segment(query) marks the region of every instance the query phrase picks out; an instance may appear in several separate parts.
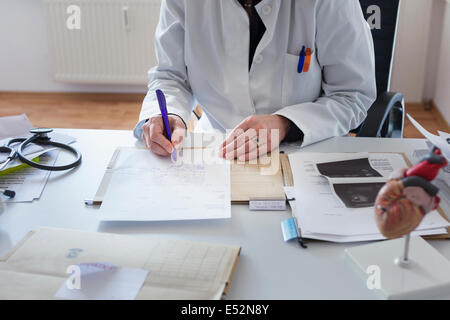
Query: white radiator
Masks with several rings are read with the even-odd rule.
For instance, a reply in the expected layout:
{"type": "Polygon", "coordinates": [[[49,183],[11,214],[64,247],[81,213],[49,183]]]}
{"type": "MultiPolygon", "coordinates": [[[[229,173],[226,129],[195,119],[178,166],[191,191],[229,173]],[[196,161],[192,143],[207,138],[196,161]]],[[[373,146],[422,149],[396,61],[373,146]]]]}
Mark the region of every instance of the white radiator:
{"type": "Polygon", "coordinates": [[[161,0],[44,0],[47,13],[49,50],[51,55],[54,79],[58,81],[70,82],[91,83],[142,84],[147,83],[147,71],[156,64],[154,49],[154,35],[159,16],[161,0]]]}

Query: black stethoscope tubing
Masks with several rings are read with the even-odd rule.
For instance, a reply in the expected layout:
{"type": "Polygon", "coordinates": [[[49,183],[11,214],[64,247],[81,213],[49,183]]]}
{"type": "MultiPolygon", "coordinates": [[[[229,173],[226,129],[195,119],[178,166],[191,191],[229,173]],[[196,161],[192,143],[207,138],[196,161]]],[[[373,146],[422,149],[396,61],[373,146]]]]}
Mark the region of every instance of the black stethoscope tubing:
{"type": "Polygon", "coordinates": [[[20,138],[12,139],[8,142],[7,146],[11,148],[13,144],[19,143],[16,153],[17,157],[24,163],[32,167],[43,170],[50,171],[62,171],[71,169],[76,167],[81,164],[82,158],[81,153],[74,148],[68,145],[52,141],[46,136],[36,134],[28,138],[20,138]],[[48,166],[38,163],[32,161],[26,158],[23,154],[23,148],[32,143],[43,146],[53,146],[71,152],[75,157],[75,161],[66,165],[56,166],[48,166]]]}

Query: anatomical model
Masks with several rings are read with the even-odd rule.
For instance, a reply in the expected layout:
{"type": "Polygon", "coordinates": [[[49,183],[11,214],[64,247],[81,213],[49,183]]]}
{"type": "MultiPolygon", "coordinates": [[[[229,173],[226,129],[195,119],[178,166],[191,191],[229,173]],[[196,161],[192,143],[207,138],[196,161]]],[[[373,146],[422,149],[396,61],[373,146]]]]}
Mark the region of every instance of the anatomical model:
{"type": "Polygon", "coordinates": [[[434,210],[439,206],[440,198],[437,196],[439,189],[431,183],[437,177],[440,169],[445,167],[449,164],[438,148],[434,148],[429,154],[416,165],[409,169],[403,169],[394,173],[384,187],[380,190],[375,203],[375,220],[380,231],[386,238],[397,238],[406,235],[416,229],[426,214],[434,210]]]}

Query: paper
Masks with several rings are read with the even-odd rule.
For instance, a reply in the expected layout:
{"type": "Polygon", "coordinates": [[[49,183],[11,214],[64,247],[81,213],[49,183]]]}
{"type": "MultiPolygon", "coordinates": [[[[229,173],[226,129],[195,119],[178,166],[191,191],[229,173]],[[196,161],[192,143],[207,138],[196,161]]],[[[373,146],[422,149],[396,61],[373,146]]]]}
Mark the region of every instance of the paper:
{"type": "Polygon", "coordinates": [[[283,176],[281,166],[279,149],[275,149],[271,153],[259,158],[256,163],[252,163],[248,162],[244,163],[235,160],[231,166],[231,198],[233,203],[247,203],[252,199],[284,199],[283,182],[283,176]]]}
{"type": "Polygon", "coordinates": [[[33,126],[25,114],[21,114],[23,115],[14,116],[0,117],[0,140],[10,137],[16,137],[26,135],[30,132],[28,131],[33,128],[33,126]]]}
{"type": "Polygon", "coordinates": [[[67,270],[71,266],[94,261],[106,261],[110,264],[127,268],[134,268],[151,271],[135,299],[183,299],[183,300],[220,298],[226,286],[231,283],[232,275],[239,256],[240,247],[209,243],[204,243],[161,238],[152,235],[140,236],[123,235],[50,228],[41,228],[31,233],[11,252],[0,261],[0,299],[51,299],[68,278],[67,270]]]}
{"type": "MultiPolygon", "coordinates": [[[[13,198],[2,198],[3,202],[7,203],[20,202],[30,202],[36,199],[40,198],[48,179],[50,175],[50,171],[40,170],[36,168],[28,167],[15,172],[0,176],[0,188],[16,191],[16,196],[13,198]]],[[[40,156],[39,164],[49,165],[53,166],[55,163],[59,154],[59,150],[55,150],[46,153],[40,156]]]]}
{"type": "MultiPolygon", "coordinates": [[[[305,222],[301,218],[306,215],[306,213],[298,209],[296,204],[295,195],[295,187],[284,187],[287,198],[293,199],[289,203],[291,207],[293,213],[298,223],[298,228],[299,236],[303,237],[303,238],[341,243],[355,242],[364,241],[385,240],[386,238],[379,233],[374,234],[351,236],[347,236],[327,234],[317,233],[306,230],[304,226],[305,222]]],[[[415,231],[411,233],[414,236],[418,235],[427,236],[439,235],[447,233],[445,228],[438,228],[436,229],[430,229],[419,231],[415,231]]]]}
{"type": "Polygon", "coordinates": [[[440,132],[440,136],[434,135],[429,132],[424,128],[412,117],[408,114],[407,115],[412,124],[418,129],[420,133],[426,137],[432,144],[440,149],[445,157],[446,157],[449,162],[450,160],[450,136],[448,133],[440,132]]]}
{"type": "Polygon", "coordinates": [[[127,148],[121,148],[114,165],[110,182],[101,206],[99,218],[103,221],[158,221],[181,220],[214,219],[231,218],[230,183],[230,165],[228,161],[218,158],[210,159],[210,162],[204,160],[203,149],[183,149],[181,164],[173,163],[170,158],[159,157],[145,149],[127,148]]]}
{"type": "Polygon", "coordinates": [[[54,296],[59,299],[82,300],[131,300],[135,299],[147,276],[150,271],[133,268],[120,267],[107,263],[82,263],[71,267],[72,273],[54,296]]]}
{"type": "MultiPolygon", "coordinates": [[[[346,156],[351,159],[368,157],[371,166],[385,178],[388,178],[391,172],[398,168],[408,167],[402,156],[398,154],[369,154],[365,153],[349,155],[339,154],[305,153],[303,152],[289,155],[292,170],[294,178],[294,194],[290,196],[296,199],[295,204],[294,215],[297,219],[303,236],[308,238],[333,239],[339,242],[374,240],[384,239],[377,228],[374,218],[373,207],[361,208],[347,208],[335,196],[327,179],[319,175],[315,168],[315,162],[327,162],[344,160],[346,156]],[[311,233],[316,236],[311,237],[311,233]]],[[[434,234],[445,233],[445,228],[450,224],[441,217],[436,210],[426,215],[417,230],[420,235],[432,233],[434,234]]]]}

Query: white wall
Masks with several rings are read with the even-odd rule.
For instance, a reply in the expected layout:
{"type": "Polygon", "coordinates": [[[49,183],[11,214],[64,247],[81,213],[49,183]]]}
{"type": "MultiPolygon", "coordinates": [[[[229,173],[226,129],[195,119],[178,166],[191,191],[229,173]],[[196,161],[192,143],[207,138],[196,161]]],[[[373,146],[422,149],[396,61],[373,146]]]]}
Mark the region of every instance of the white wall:
{"type": "MultiPolygon", "coordinates": [[[[440,55],[438,60],[439,66],[437,74],[436,88],[434,96],[434,100],[446,120],[450,125],[450,1],[446,1],[443,8],[444,16],[444,21],[442,29],[442,38],[440,49],[439,51],[440,55]]],[[[443,1],[445,0],[438,0],[443,1]]]]}
{"type": "Polygon", "coordinates": [[[391,86],[391,90],[403,93],[407,102],[422,102],[424,98],[425,82],[425,69],[427,65],[427,49],[430,29],[430,25],[432,9],[432,3],[436,0],[403,0],[401,4],[398,31],[391,86]]]}
{"type": "Polygon", "coordinates": [[[61,91],[80,92],[146,92],[146,85],[131,86],[117,85],[92,85],[70,84],[57,82],[52,79],[51,64],[48,50],[44,4],[42,0],[0,0],[0,91],[40,91],[57,92],[61,91]]]}
{"type": "MultiPolygon", "coordinates": [[[[444,0],[403,0],[401,10],[396,51],[393,69],[391,89],[403,93],[409,102],[420,102],[424,100],[434,98],[446,116],[450,121],[450,112],[449,108],[450,96],[450,52],[449,48],[450,28],[448,2],[445,9],[446,17],[445,34],[439,33],[444,13],[444,0]],[[442,39],[443,45],[437,50],[428,50],[429,47],[439,47],[442,39]],[[429,73],[424,72],[428,67],[429,73]]],[[[60,83],[52,80],[51,63],[47,46],[46,26],[43,0],[0,0],[0,91],[51,91],[94,92],[146,92],[146,86],[102,85],[87,85],[60,83]]]]}

